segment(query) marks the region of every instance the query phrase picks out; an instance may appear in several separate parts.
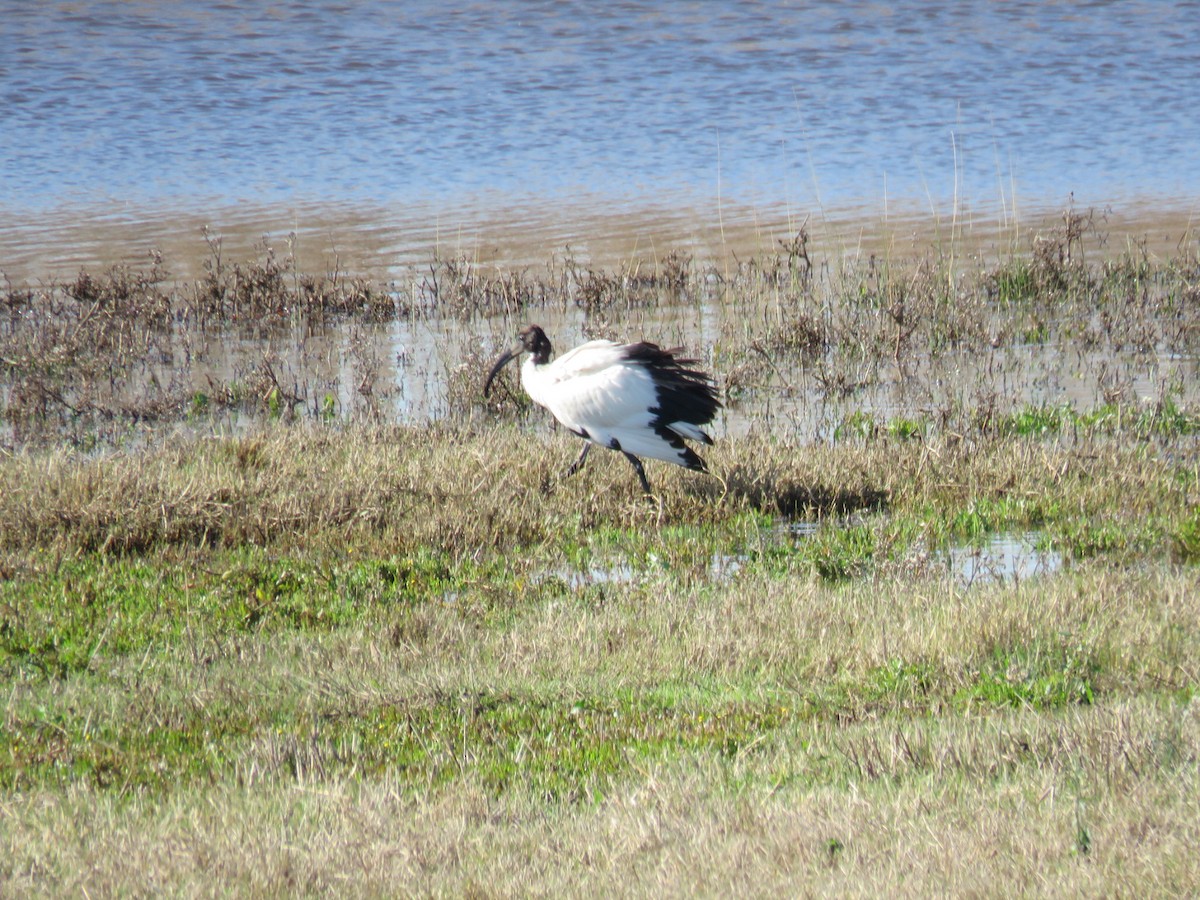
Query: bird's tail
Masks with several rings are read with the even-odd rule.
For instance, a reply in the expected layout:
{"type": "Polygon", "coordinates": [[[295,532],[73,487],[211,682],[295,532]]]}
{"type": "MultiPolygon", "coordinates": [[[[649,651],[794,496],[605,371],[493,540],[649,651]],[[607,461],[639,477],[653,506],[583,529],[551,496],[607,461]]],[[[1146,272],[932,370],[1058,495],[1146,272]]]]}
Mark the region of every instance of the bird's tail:
{"type": "Polygon", "coordinates": [[[684,441],[680,434],[670,428],[663,428],[650,431],[636,430],[619,430],[611,432],[611,439],[617,443],[613,448],[641,457],[660,460],[698,471],[708,471],[705,463],[684,441]]]}

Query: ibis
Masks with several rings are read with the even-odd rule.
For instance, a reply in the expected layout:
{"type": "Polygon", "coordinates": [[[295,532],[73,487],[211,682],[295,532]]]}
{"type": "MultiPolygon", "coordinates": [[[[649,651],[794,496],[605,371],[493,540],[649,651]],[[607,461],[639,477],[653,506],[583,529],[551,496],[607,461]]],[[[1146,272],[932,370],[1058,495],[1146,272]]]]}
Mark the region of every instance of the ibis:
{"type": "Polygon", "coordinates": [[[519,343],[499,356],[489,372],[482,392],[486,398],[497,374],[511,360],[526,352],[528,357],[521,367],[521,384],[534,402],[550,411],[558,422],[585,441],[582,452],[565,474],[575,474],[583,464],[593,443],[622,453],[632,465],[646,494],[652,493],[640,457],[660,460],[706,473],[706,463],[684,442],[689,441],[711,444],[713,439],[700,427],[710,423],[721,405],[711,376],[692,367],[697,361],[679,356],[679,349],[665,350],[650,342],[622,343],[593,339],[551,361],[552,345],[541,327],[531,324],[519,333],[519,343]]]}

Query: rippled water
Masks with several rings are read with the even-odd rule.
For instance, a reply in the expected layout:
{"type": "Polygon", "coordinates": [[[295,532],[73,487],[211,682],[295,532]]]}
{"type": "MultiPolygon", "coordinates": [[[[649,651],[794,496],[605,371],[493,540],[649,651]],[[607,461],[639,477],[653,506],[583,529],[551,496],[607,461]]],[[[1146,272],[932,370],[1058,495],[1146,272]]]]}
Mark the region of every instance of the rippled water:
{"type": "Polygon", "coordinates": [[[657,210],[654,230],[678,235],[696,221],[810,213],[819,209],[981,206],[1009,214],[1022,204],[1103,203],[1169,199],[1194,204],[1200,179],[1200,5],[1195,2],[1062,3],[984,2],[657,4],[650,3],[402,2],[243,4],[228,2],[0,2],[0,269],[80,261],[132,239],[151,243],[172,230],[194,235],[201,222],[239,223],[252,232],[296,230],[326,253],[362,245],[374,254],[397,255],[491,225],[578,241],[568,222],[585,210],[592,233],[633,228],[619,213],[657,210]]]}
{"type": "MultiPolygon", "coordinates": [[[[678,245],[697,254],[774,247],[809,215],[819,220],[813,239],[834,241],[834,254],[859,252],[883,230],[950,211],[956,221],[1012,222],[1035,206],[1118,204],[1103,220],[1107,232],[1133,205],[1175,218],[1149,218],[1168,253],[1190,232],[1200,196],[1200,2],[1061,3],[983,2],[658,4],[640,3],[298,2],[270,5],[223,2],[0,2],[0,275],[15,281],[74,275],[79,268],[119,260],[144,262],[150,248],[163,248],[172,277],[187,278],[208,254],[201,228],[223,239],[227,259],[246,259],[265,232],[302,272],[354,271],[397,281],[437,253],[466,253],[477,261],[539,265],[566,251],[601,265],[678,245]],[[837,225],[839,212],[886,222],[884,228],[837,225]]],[[[469,353],[510,340],[516,322],[497,321],[469,329],[435,318],[302,338],[280,332],[269,343],[214,340],[209,364],[189,374],[202,392],[210,374],[235,378],[272,352],[304,395],[355,406],[361,354],[378,361],[384,414],[404,422],[446,415],[449,379],[469,353]]],[[[810,391],[770,399],[764,416],[809,438],[828,439],[851,408],[887,417],[935,406],[959,385],[982,383],[1015,401],[1097,404],[1096,372],[1110,361],[1069,357],[1068,348],[1002,350],[1001,370],[1022,379],[999,384],[975,370],[997,359],[952,358],[922,374],[928,397],[899,382],[880,383],[836,404],[810,391]]],[[[709,304],[629,314],[619,332],[687,346],[712,347],[738,313],[709,304]]],[[[1178,381],[1184,401],[1195,399],[1195,359],[1134,359],[1117,362],[1136,395],[1153,398],[1178,381]]],[[[586,336],[582,312],[538,313],[563,348],[586,336]]],[[[747,427],[733,410],[724,428],[747,427]]]]}

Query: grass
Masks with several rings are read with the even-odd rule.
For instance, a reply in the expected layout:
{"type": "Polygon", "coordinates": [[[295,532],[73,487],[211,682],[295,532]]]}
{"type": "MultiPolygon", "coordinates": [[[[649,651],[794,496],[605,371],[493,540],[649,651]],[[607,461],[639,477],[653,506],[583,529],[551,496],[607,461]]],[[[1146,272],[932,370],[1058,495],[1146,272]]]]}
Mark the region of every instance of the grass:
{"type": "Polygon", "coordinates": [[[360,890],[523,891],[588,884],[616,890],[758,889],[776,883],[861,893],[903,877],[917,894],[938,883],[983,890],[983,876],[1068,890],[1130,888],[1147,878],[1169,890],[1197,883],[1190,855],[1173,852],[1196,836],[1196,659],[1200,657],[1197,568],[1177,561],[1195,532],[1195,484],[1182,457],[1101,429],[1064,444],[1006,432],[971,444],[888,437],[804,449],[746,438],[713,447],[714,479],[661,471],[660,506],[642,503],[615,457],[565,481],[557,474],[572,445],[520,430],[353,428],[278,424],[247,438],[183,440],[109,454],[33,453],[4,458],[0,666],[8,685],[0,761],[7,838],[0,873],[10,891],[200,889],[215,865],[229,890],[320,892],[345,877],[360,890]],[[931,547],[1006,529],[1038,526],[1072,559],[1053,577],[962,588],[926,558],[931,547]],[[821,523],[798,537],[778,528],[782,510],[821,523]],[[571,581],[560,574],[623,566],[621,577],[571,581]]]}
{"type": "Polygon", "coordinates": [[[588,882],[648,890],[646,864],[676,888],[797,882],[864,891],[898,876],[897,853],[917,885],[976,884],[978,860],[945,853],[966,820],[976,849],[1008,847],[983,869],[994,876],[1071,888],[1127,885],[1142,876],[1183,887],[1195,877],[1188,855],[1170,852],[1194,833],[1197,739],[1192,666],[1197,649],[1194,572],[1161,564],[1131,574],[1090,566],[1044,584],[986,588],[962,597],[937,578],[830,582],[750,571],[728,584],[692,590],[671,579],[527,599],[493,619],[473,599],[371,607],[345,627],[215,621],[201,613],[180,624],[181,636],[132,653],[100,650],[86,667],[61,675],[18,665],[0,753],[5,778],[9,885],[98,889],[199,885],[218,859],[225,885],[237,890],[318,889],[345,875],[365,889],[399,883],[430,890],[459,889],[492,873],[504,891],[588,882]],[[1075,804],[1085,803],[1091,866],[1079,869],[1075,804]],[[844,846],[836,871],[823,867],[823,841],[844,846]],[[537,845],[545,848],[533,869],[519,858],[537,845]],[[96,841],[124,852],[99,857],[96,841]],[[189,852],[163,857],[166,846],[188,846],[189,852]],[[97,824],[82,832],[82,809],[97,824]]]}
{"type": "MultiPolygon", "coordinates": [[[[657,499],[646,504],[619,456],[603,453],[572,479],[561,474],[578,447],[502,392],[483,416],[465,400],[488,356],[477,350],[457,373],[462,414],[410,427],[347,419],[323,388],[288,416],[294,386],[281,365],[238,386],[264,413],[236,436],[200,430],[90,443],[82,395],[102,407],[130,360],[84,371],[48,354],[28,380],[12,348],[31,334],[6,319],[9,449],[0,455],[0,885],[4,896],[83,894],[533,894],[998,893],[1190,895],[1200,886],[1200,706],[1200,539],[1196,420],[1186,388],[1167,386],[1145,403],[1097,368],[1087,373],[1108,395],[1091,407],[1052,399],[938,401],[897,409],[852,409],[883,361],[993,338],[1016,353],[1032,337],[1054,341],[1086,320],[1118,341],[1151,331],[1186,346],[1190,268],[1110,259],[1089,270],[1077,262],[1073,238],[960,290],[934,262],[845,273],[844,294],[832,298],[803,240],[732,275],[781,287],[786,316],[720,339],[713,364],[752,411],[748,433],[725,435],[707,453],[713,477],[650,464],[657,499]],[[1018,533],[1063,561],[1050,575],[955,578],[947,554],[1018,533]],[[826,440],[774,424],[757,398],[788,390],[837,398],[826,440]],[[52,401],[26,419],[37,385],[68,389],[77,417],[64,434],[52,401]]],[[[678,256],[654,270],[603,274],[564,262],[556,279],[482,272],[460,261],[437,261],[420,291],[470,318],[559,294],[578,295],[591,323],[653,303],[689,306],[702,271],[678,256]]],[[[214,248],[213,269],[189,302],[214,330],[232,313],[266,315],[305,281],[282,260],[231,268],[214,248]]],[[[81,334],[147,287],[128,272],[124,282],[80,281],[62,312],[81,334]]],[[[111,317],[108,349],[160,332],[154,303],[141,315],[111,317]]],[[[233,396],[220,383],[183,396],[182,416],[203,416],[233,396]]],[[[380,317],[382,304],[342,307],[327,299],[325,316],[380,317]]]]}

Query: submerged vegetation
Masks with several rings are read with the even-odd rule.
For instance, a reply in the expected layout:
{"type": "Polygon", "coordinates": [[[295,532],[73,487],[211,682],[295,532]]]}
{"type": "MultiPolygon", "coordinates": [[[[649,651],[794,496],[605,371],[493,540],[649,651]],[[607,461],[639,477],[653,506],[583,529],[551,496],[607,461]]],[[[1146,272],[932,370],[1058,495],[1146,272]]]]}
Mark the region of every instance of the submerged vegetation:
{"type": "Polygon", "coordinates": [[[933,250],[919,259],[825,259],[802,232],[763,257],[713,268],[683,254],[606,273],[563,259],[538,272],[486,270],[465,260],[439,260],[386,289],[339,273],[309,278],[264,245],[259,261],[228,263],[214,238],[203,279],[172,284],[163,261],[37,288],[8,286],[0,302],[0,644],[0,894],[200,892],[303,893],[509,893],[589,891],[742,893],[774,888],[877,896],[881,891],[991,893],[997,884],[1053,893],[1193,893],[1200,884],[1200,705],[1200,432],[1195,371],[1200,339],[1200,264],[1190,243],[1174,258],[1086,252],[1095,222],[1068,213],[1062,228],[1003,260],[969,262],[933,250]],[[571,479],[572,437],[543,427],[518,388],[477,396],[490,354],[520,320],[552,318],[587,335],[621,335],[636,315],[709,355],[731,413],[704,476],[660,466],[653,505],[638,496],[622,460],[605,454],[571,479]],[[398,362],[378,330],[426,322],[444,335],[435,421],[393,421],[417,363],[398,362]],[[995,544],[1020,544],[1052,562],[1035,575],[1002,560],[979,563],[995,544]],[[702,310],[717,323],[704,343],[689,325],[702,310]]]}
{"type": "MultiPolygon", "coordinates": [[[[1200,261],[1193,241],[1180,241],[1178,255],[1162,260],[1137,243],[1116,254],[1084,253],[1088,236],[1103,245],[1093,218],[1067,212],[1062,228],[1037,236],[1028,252],[989,257],[934,250],[913,259],[860,255],[815,256],[805,229],[762,255],[717,266],[675,251],[652,263],[629,262],[612,271],[594,269],[567,255],[536,269],[507,270],[458,257],[437,259],[382,286],[334,269],[320,277],[301,273],[264,238],[257,259],[229,262],[218,238],[205,234],[208,254],[200,279],[180,282],[157,254],[143,270],[122,266],[36,287],[8,284],[0,294],[0,442],[12,448],[64,443],[85,448],[119,443],[181,422],[190,428],[272,420],[379,422],[471,419],[482,407],[479,384],[492,351],[528,320],[589,337],[628,335],[626,321],[637,319],[651,339],[702,347],[737,422],[785,420],[787,429],[808,440],[880,425],[898,436],[1037,425],[1013,421],[1029,404],[1080,416],[1143,414],[1145,401],[1185,413],[1195,401],[1195,371],[1200,334],[1200,261]],[[715,324],[699,334],[696,315],[702,310],[715,324]],[[867,416],[846,428],[843,417],[867,416]]],[[[499,391],[487,411],[522,415],[530,408],[517,391],[499,391]]]]}

